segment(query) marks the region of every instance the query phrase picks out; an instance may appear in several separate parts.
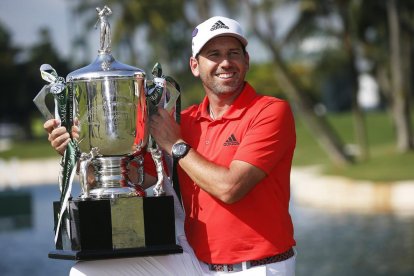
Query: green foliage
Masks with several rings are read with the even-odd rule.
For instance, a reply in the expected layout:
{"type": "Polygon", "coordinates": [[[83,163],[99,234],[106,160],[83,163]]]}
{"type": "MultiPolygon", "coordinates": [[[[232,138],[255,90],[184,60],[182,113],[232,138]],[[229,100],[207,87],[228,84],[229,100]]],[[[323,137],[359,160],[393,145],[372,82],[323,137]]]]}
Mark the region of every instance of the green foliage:
{"type": "MultiPolygon", "coordinates": [[[[343,168],[335,167],[307,129],[302,123],[299,118],[296,118],[297,146],[295,152],[293,166],[303,166],[322,165],[326,174],[332,174],[345,176],[351,178],[373,180],[379,182],[383,182],[401,180],[410,180],[414,179],[414,170],[411,168],[414,163],[414,153],[401,154],[396,151],[393,141],[394,137],[393,130],[390,118],[384,113],[367,113],[366,117],[368,128],[368,133],[370,148],[370,159],[365,162],[361,162],[354,165],[343,168]]],[[[13,142],[11,150],[0,152],[0,158],[3,159],[17,158],[24,159],[57,157],[56,153],[50,146],[45,134],[38,139],[22,142],[13,142]]],[[[354,144],[352,117],[351,113],[340,113],[327,116],[329,120],[347,144],[354,144]]],[[[198,93],[203,92],[199,88],[198,93]]]]}
{"type": "Polygon", "coordinates": [[[44,138],[34,140],[24,141],[13,141],[12,146],[9,150],[3,151],[0,152],[0,159],[4,159],[7,160],[12,158],[25,159],[45,158],[54,157],[58,158],[58,155],[54,149],[50,145],[46,137],[42,137],[44,138]]]}
{"type": "Polygon", "coordinates": [[[112,9],[113,13],[109,19],[111,25],[113,36],[112,40],[114,52],[117,53],[117,49],[123,49],[121,54],[128,57],[125,61],[130,64],[135,64],[139,63],[141,67],[150,67],[156,62],[170,65],[182,70],[187,63],[188,56],[190,56],[190,41],[192,28],[184,14],[184,0],[164,0],[142,1],[127,1],[111,0],[105,1],[89,0],[73,1],[73,11],[84,24],[84,31],[78,36],[85,37],[89,35],[97,19],[97,15],[94,7],[107,5],[112,9]],[[140,48],[145,48],[145,53],[137,54],[140,48]],[[142,54],[146,56],[141,59],[142,54]]]}
{"type": "MultiPolygon", "coordinates": [[[[269,64],[251,64],[246,79],[256,90],[260,94],[265,95],[269,95],[274,96],[280,98],[286,98],[282,88],[278,84],[275,78],[275,69],[272,64],[268,63],[269,64]]],[[[182,88],[182,104],[183,108],[193,104],[196,104],[201,102],[205,95],[203,88],[199,79],[194,77],[189,69],[183,73],[177,75],[177,80],[180,84],[182,88]]],[[[305,74],[301,76],[305,76],[305,74]]]]}
{"type": "Polygon", "coordinates": [[[281,98],[285,97],[283,90],[279,85],[275,78],[275,68],[273,64],[267,63],[269,64],[251,64],[246,80],[254,87],[259,94],[269,95],[281,98]]]}
{"type": "MultiPolygon", "coordinates": [[[[15,62],[16,57],[20,50],[16,48],[12,45],[11,37],[8,31],[4,26],[0,24],[0,70],[1,76],[0,81],[0,85],[2,92],[0,95],[0,121],[4,121],[12,116],[13,108],[13,103],[9,103],[15,100],[12,96],[12,92],[14,96],[14,94],[16,87],[18,75],[19,72],[15,62]]],[[[16,99],[16,103],[18,102],[16,99]]]]}
{"type": "MultiPolygon", "coordinates": [[[[213,15],[208,12],[200,17],[200,5],[207,5],[208,0],[191,2],[183,0],[130,1],[124,0],[79,0],[70,2],[77,19],[84,22],[84,37],[90,36],[97,18],[95,7],[109,5],[115,12],[110,20],[113,30],[114,49],[121,49],[124,56],[130,56],[129,61],[122,58],[122,62],[137,64],[142,68],[151,68],[155,61],[159,61],[167,68],[166,72],[180,83],[182,91],[182,108],[201,101],[205,95],[199,80],[193,77],[188,67],[192,29],[203,17],[213,15]],[[144,54],[146,64],[139,59],[144,54]],[[137,53],[145,48],[145,53],[137,53]]],[[[39,66],[43,63],[50,63],[60,75],[66,76],[68,72],[68,62],[62,59],[54,48],[48,30],[40,30],[38,41],[24,52],[12,43],[11,36],[0,23],[0,86],[2,90],[0,97],[0,121],[10,121],[18,123],[26,130],[33,129],[36,140],[25,142],[14,142],[11,150],[0,152],[0,158],[34,158],[56,156],[42,132],[42,121],[38,112],[32,102],[33,98],[45,83],[40,77],[39,66]]],[[[371,157],[368,161],[344,168],[333,167],[327,156],[303,124],[297,118],[297,130],[298,144],[294,160],[295,166],[322,164],[326,172],[345,175],[349,177],[382,181],[414,178],[412,167],[414,159],[413,153],[401,155],[394,148],[395,139],[391,121],[384,113],[367,113],[368,136],[371,157]]],[[[306,59],[296,53],[286,65],[292,75],[296,77],[295,82],[299,89],[310,93],[314,102],[321,102],[324,82],[334,77],[343,79],[350,65],[347,54],[341,47],[333,49],[323,50],[313,56],[308,53],[306,59]]],[[[389,54],[387,46],[389,40],[386,16],[386,1],[366,0],[368,1],[352,1],[360,4],[359,9],[354,9],[354,17],[357,22],[357,35],[361,42],[358,49],[363,51],[363,55],[374,62],[374,67],[388,64],[389,54]]],[[[320,31],[326,36],[342,37],[326,24],[323,28],[318,19],[324,16],[337,14],[338,3],[349,5],[346,1],[333,1],[301,0],[298,5],[301,15],[298,26],[293,27],[285,42],[280,44],[281,54],[287,49],[298,47],[305,38],[317,35],[320,31]]],[[[273,64],[252,64],[247,79],[259,93],[284,98],[284,88],[279,86],[275,78],[276,72],[273,64]]],[[[328,120],[347,144],[355,144],[352,118],[349,113],[330,114],[328,120]]],[[[258,17],[273,17],[276,7],[290,1],[252,1],[263,5],[258,17]]],[[[225,0],[219,4],[225,13],[235,16],[241,11],[239,2],[235,0],[225,0]]],[[[403,27],[412,31],[414,24],[410,16],[404,16],[402,20],[403,27]]],[[[411,12],[414,6],[410,1],[399,1],[402,9],[411,12]]],[[[274,42],[278,48],[280,37],[275,35],[274,42]]],[[[340,102],[338,94],[333,93],[335,99],[340,102]]],[[[84,40],[77,36],[78,42],[84,40]]],[[[243,16],[247,21],[249,16],[243,16]]],[[[120,56],[115,51],[114,56],[120,56]]]]}
{"type": "MultiPolygon", "coordinates": [[[[310,133],[298,118],[296,118],[297,132],[297,147],[295,152],[294,161],[294,166],[322,165],[325,173],[329,174],[342,175],[351,178],[372,180],[381,182],[401,180],[410,180],[414,179],[414,170],[411,168],[414,163],[414,152],[402,154],[397,151],[394,145],[394,134],[391,120],[386,113],[366,113],[366,120],[369,144],[370,156],[369,160],[346,167],[340,168],[331,163],[327,155],[321,148],[310,133]]],[[[355,145],[352,113],[338,113],[328,115],[328,120],[343,139],[346,145],[355,145]]]]}
{"type": "Polygon", "coordinates": [[[45,120],[41,117],[33,117],[31,121],[31,128],[32,134],[35,139],[47,139],[47,136],[45,131],[43,127],[44,121],[45,120]]]}
{"type": "Polygon", "coordinates": [[[30,124],[32,116],[40,116],[32,100],[46,83],[41,77],[39,69],[40,65],[44,63],[48,63],[52,65],[60,75],[66,76],[69,71],[65,61],[61,59],[53,46],[49,32],[46,28],[39,31],[39,41],[28,49],[26,59],[22,60],[18,60],[18,55],[21,51],[16,47],[14,47],[7,30],[0,25],[0,73],[1,71],[0,85],[2,92],[0,95],[0,121],[16,123],[23,127],[25,139],[32,136],[30,124]]]}

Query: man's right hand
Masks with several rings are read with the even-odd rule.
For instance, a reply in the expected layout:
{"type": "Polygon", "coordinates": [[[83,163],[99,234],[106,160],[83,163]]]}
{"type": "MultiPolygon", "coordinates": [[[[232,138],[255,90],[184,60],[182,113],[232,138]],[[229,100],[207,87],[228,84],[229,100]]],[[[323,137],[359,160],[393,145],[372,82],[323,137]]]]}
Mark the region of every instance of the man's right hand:
{"type": "MultiPolygon", "coordinates": [[[[44,128],[45,130],[48,134],[48,140],[50,141],[51,145],[59,154],[63,155],[66,148],[70,140],[70,136],[68,132],[65,127],[61,126],[59,128],[59,120],[55,119],[50,119],[44,123],[44,128]]],[[[78,138],[79,134],[79,130],[77,126],[76,125],[72,127],[72,135],[74,138],[78,138]]]]}

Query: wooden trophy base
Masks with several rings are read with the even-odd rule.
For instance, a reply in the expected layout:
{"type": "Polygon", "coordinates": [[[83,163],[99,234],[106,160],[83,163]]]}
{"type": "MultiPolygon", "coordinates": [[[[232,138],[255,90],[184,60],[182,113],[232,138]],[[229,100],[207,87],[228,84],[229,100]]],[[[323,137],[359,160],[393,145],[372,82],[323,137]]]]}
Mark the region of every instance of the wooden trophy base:
{"type": "MultiPolygon", "coordinates": [[[[91,260],[113,258],[119,258],[139,256],[160,255],[182,253],[182,247],[176,244],[174,206],[173,196],[162,196],[160,197],[132,197],[108,199],[90,199],[86,200],[76,199],[69,201],[68,216],[63,220],[56,245],[56,250],[49,252],[49,258],[71,260],[91,260]]],[[[59,202],[54,202],[55,226],[57,222],[57,215],[59,211],[59,202]]]]}

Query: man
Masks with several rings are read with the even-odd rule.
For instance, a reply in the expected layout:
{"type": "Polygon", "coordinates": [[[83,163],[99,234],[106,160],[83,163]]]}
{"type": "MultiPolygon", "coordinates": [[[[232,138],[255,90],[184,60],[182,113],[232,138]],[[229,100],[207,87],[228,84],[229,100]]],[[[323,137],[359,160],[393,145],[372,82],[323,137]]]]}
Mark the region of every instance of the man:
{"type": "Polygon", "coordinates": [[[159,116],[152,116],[150,123],[150,131],[159,145],[166,151],[172,153],[179,163],[179,177],[186,217],[185,224],[185,233],[199,260],[209,264],[211,270],[239,270],[252,265],[265,264],[269,269],[280,266],[280,262],[294,263],[292,246],[295,245],[292,222],[288,211],[290,190],[290,170],[295,144],[295,130],[293,116],[287,103],[281,100],[257,95],[253,88],[244,79],[249,67],[249,56],[245,49],[247,41],[243,35],[240,26],[236,21],[222,17],[213,17],[199,25],[193,32],[192,54],[190,65],[193,75],[201,79],[206,95],[201,105],[193,106],[182,112],[181,129],[164,110],[159,110],[159,116]],[[180,152],[180,148],[184,147],[184,151],[180,152]]]}
{"type": "MultiPolygon", "coordinates": [[[[244,79],[249,67],[249,55],[246,50],[247,42],[237,21],[223,17],[213,17],[198,25],[193,34],[190,67],[194,76],[200,78],[206,95],[201,104],[192,106],[182,112],[180,127],[165,110],[160,110],[150,118],[150,132],[158,143],[166,152],[170,152],[179,165],[178,173],[185,215],[185,234],[198,259],[201,262],[204,274],[239,273],[245,275],[294,275],[295,258],[293,248],[295,244],[293,236],[293,225],[289,214],[290,182],[290,170],[296,141],[294,119],[289,106],[285,101],[270,97],[258,95],[244,79]]],[[[58,149],[63,143],[55,143],[54,147],[58,149]]],[[[51,138],[52,145],[57,138],[51,138]]],[[[49,124],[44,127],[51,130],[49,124]]]]}

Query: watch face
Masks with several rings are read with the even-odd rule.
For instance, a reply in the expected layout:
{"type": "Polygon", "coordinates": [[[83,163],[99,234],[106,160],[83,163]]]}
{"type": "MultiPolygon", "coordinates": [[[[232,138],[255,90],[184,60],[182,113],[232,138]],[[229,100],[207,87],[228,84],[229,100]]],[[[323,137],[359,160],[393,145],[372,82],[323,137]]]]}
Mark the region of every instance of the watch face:
{"type": "Polygon", "coordinates": [[[188,152],[189,146],[185,143],[178,143],[174,145],[173,146],[173,150],[172,148],[173,156],[177,158],[181,158],[188,152]]]}
{"type": "Polygon", "coordinates": [[[185,144],[178,144],[176,150],[177,148],[176,153],[176,154],[181,156],[181,155],[185,153],[186,149],[187,148],[185,144]]]}

